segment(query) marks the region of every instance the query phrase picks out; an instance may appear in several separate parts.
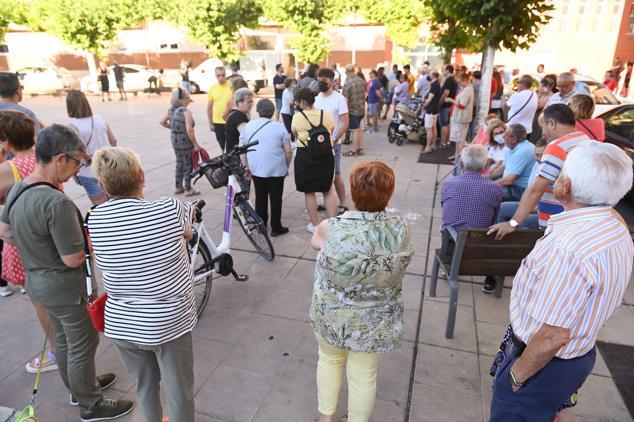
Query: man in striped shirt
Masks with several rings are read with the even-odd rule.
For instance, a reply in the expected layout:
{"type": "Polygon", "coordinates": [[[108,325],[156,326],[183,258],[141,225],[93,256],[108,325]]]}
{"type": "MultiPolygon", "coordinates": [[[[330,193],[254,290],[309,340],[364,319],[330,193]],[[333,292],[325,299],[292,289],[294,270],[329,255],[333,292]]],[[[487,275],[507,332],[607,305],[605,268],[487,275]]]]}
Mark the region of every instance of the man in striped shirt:
{"type": "Polygon", "coordinates": [[[569,106],[562,104],[547,106],[543,113],[543,121],[542,130],[544,135],[550,141],[543,153],[541,166],[534,181],[523,194],[518,207],[512,219],[507,222],[499,223],[491,227],[490,233],[496,232],[496,239],[501,239],[508,234],[514,231],[518,225],[522,224],[535,208],[537,208],[540,228],[545,229],[547,222],[550,217],[563,211],[563,206],[555,197],[553,193],[553,185],[559,174],[569,152],[582,142],[590,140],[587,135],[582,132],[576,131],[575,127],[576,121],[573,113],[569,106]]]}
{"type": "Polygon", "coordinates": [[[514,279],[510,303],[511,337],[503,349],[504,357],[496,371],[490,422],[526,421],[552,421],[560,406],[582,385],[594,366],[596,355],[595,344],[600,327],[614,314],[621,303],[632,273],[634,250],[631,237],[623,219],[611,208],[630,190],[632,183],[632,160],[616,146],[588,141],[579,145],[569,153],[554,187],[554,194],[564,207],[564,211],[550,219],[544,236],[524,260],[514,279]]]}

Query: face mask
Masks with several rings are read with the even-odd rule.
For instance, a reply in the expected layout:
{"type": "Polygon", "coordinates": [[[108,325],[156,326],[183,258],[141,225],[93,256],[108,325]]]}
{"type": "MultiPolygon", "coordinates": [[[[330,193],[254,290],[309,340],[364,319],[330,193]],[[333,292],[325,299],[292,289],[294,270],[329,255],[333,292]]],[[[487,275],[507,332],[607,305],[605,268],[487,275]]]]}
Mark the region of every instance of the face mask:
{"type": "Polygon", "coordinates": [[[502,134],[496,134],[498,135],[494,135],[494,141],[499,144],[504,144],[504,135],[502,134]]]}
{"type": "Polygon", "coordinates": [[[329,87],[329,83],[324,81],[320,81],[319,80],[318,85],[320,92],[324,92],[328,91],[329,87]]]}

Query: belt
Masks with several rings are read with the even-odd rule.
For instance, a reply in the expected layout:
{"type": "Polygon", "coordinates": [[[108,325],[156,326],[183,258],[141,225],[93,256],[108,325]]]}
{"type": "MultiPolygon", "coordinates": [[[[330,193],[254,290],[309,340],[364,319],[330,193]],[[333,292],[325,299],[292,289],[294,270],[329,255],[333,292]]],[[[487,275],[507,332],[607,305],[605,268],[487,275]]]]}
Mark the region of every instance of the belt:
{"type": "Polygon", "coordinates": [[[513,346],[511,350],[511,353],[514,357],[519,358],[523,353],[526,347],[526,344],[522,341],[513,333],[511,333],[511,342],[513,346]]]}

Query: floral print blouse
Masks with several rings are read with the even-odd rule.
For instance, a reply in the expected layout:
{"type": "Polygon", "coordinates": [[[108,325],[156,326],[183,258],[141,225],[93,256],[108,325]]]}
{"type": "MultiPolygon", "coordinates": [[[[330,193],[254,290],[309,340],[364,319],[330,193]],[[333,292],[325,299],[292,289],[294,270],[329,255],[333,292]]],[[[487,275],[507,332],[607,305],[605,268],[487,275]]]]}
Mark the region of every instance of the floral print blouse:
{"type": "Polygon", "coordinates": [[[314,289],[310,311],[310,321],[316,333],[332,346],[355,352],[389,352],[401,346],[404,306],[401,300],[402,282],[407,267],[413,254],[409,230],[403,218],[388,215],[384,212],[347,211],[340,216],[329,220],[325,248],[318,253],[315,271],[314,289]]]}

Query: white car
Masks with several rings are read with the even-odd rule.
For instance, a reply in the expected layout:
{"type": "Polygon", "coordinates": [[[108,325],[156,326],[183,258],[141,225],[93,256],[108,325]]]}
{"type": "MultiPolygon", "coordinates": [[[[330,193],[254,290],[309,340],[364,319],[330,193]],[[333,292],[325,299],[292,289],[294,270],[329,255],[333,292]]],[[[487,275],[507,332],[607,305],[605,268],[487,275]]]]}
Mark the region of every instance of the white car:
{"type": "MultiPolygon", "coordinates": [[[[149,87],[149,78],[153,76],[158,77],[157,75],[145,66],[133,64],[122,64],[124,76],[124,87],[125,91],[135,93],[142,92],[149,87]]],[[[80,80],[80,89],[84,92],[100,93],[101,87],[97,75],[87,75],[80,80]]],[[[110,92],[118,92],[118,90],[113,70],[115,66],[108,66],[108,76],[110,92]]]]}
{"type": "Polygon", "coordinates": [[[53,67],[25,67],[17,71],[18,77],[21,81],[22,86],[24,87],[23,92],[25,94],[53,94],[58,95],[62,93],[64,89],[69,87],[69,81],[65,81],[65,74],[53,67]]]}
{"type": "MultiPolygon", "coordinates": [[[[221,61],[210,57],[189,72],[190,88],[190,92],[194,94],[202,92],[207,92],[217,81],[215,74],[216,67],[225,67],[227,76],[231,75],[231,70],[223,65],[221,61]]],[[[239,73],[247,83],[249,89],[256,93],[262,88],[267,86],[267,78],[262,59],[245,56],[240,58],[240,68],[239,73]]]]}

